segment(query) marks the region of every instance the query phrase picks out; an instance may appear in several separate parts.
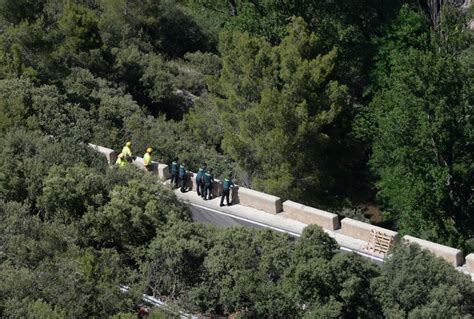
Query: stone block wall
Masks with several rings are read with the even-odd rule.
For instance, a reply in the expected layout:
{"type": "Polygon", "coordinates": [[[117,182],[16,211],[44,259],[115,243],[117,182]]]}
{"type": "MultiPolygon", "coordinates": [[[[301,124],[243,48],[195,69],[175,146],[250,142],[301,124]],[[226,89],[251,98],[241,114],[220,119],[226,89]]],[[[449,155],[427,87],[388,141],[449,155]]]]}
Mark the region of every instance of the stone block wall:
{"type": "Polygon", "coordinates": [[[301,204],[288,200],[283,203],[283,210],[286,214],[286,217],[299,221],[306,224],[315,224],[323,228],[330,230],[336,230],[340,228],[340,224],[338,216],[335,214],[317,209],[312,207],[305,206],[301,204]]]}
{"type": "Polygon", "coordinates": [[[96,151],[102,154],[106,157],[108,163],[111,165],[115,164],[118,155],[114,150],[100,146],[93,144],[89,143],[88,145],[96,151]]]}
{"type": "Polygon", "coordinates": [[[278,197],[253,190],[246,188],[240,187],[238,191],[238,195],[240,204],[251,207],[273,214],[277,214],[283,210],[282,205],[281,199],[278,197]]]}
{"type": "MultiPolygon", "coordinates": [[[[331,213],[290,201],[282,202],[280,198],[275,196],[242,187],[236,185],[231,192],[231,198],[233,203],[251,207],[272,214],[278,214],[284,210],[285,217],[299,221],[305,224],[316,224],[328,230],[336,232],[359,240],[368,241],[372,229],[376,230],[398,239],[398,233],[393,231],[348,218],[344,218],[340,223],[337,214],[331,213]]],[[[463,256],[461,251],[457,249],[424,240],[407,235],[403,237],[404,243],[416,243],[422,248],[430,251],[455,266],[459,266],[463,264],[463,256]]],[[[88,145],[106,158],[109,164],[114,165],[117,158],[117,154],[114,150],[93,144],[88,145]]],[[[162,181],[170,179],[170,173],[168,165],[152,162],[152,173],[158,175],[162,181]]],[[[466,262],[465,269],[474,273],[474,252],[466,256],[466,262]]],[[[187,179],[187,185],[192,191],[196,191],[195,173],[189,171],[187,179]]],[[[222,195],[222,181],[215,180],[212,191],[214,197],[218,197],[222,195]]],[[[138,156],[134,163],[137,167],[144,170],[143,159],[138,156]]]]}
{"type": "Polygon", "coordinates": [[[349,218],[344,218],[341,222],[341,226],[340,233],[344,235],[348,236],[368,242],[370,238],[370,233],[372,229],[386,234],[393,237],[395,241],[398,239],[398,233],[384,228],[379,227],[349,218]]]}
{"type": "Polygon", "coordinates": [[[468,271],[474,273],[474,253],[472,253],[466,256],[466,267],[468,271]]]}
{"type": "Polygon", "coordinates": [[[456,267],[462,265],[463,261],[463,256],[461,250],[442,245],[407,235],[403,237],[404,243],[415,243],[419,245],[422,249],[426,249],[434,254],[439,257],[442,258],[456,267]]]}

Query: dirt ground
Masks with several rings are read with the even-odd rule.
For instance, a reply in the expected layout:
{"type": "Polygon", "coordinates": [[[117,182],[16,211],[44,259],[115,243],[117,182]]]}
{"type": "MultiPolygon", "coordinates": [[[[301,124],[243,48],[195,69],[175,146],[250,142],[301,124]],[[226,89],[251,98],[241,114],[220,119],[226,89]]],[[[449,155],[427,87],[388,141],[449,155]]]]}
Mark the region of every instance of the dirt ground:
{"type": "Polygon", "coordinates": [[[365,217],[370,219],[371,224],[378,224],[382,222],[383,220],[383,214],[379,207],[376,204],[372,203],[365,203],[360,205],[360,207],[364,213],[365,217]]]}

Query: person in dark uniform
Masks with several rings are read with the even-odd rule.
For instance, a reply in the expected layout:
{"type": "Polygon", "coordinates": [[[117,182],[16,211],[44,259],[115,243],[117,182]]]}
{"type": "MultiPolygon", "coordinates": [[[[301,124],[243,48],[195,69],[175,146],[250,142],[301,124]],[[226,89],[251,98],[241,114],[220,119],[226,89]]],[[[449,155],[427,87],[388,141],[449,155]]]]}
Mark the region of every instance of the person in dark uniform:
{"type": "Polygon", "coordinates": [[[187,160],[185,160],[183,164],[182,162],[179,166],[179,169],[178,174],[180,185],[180,190],[181,192],[185,192],[186,188],[186,181],[187,167],[186,169],[187,164],[187,160]]]}
{"type": "Polygon", "coordinates": [[[203,184],[202,183],[202,177],[205,173],[207,166],[205,162],[201,168],[200,167],[196,176],[196,189],[198,196],[201,196],[203,184]]]}
{"type": "Polygon", "coordinates": [[[175,188],[177,183],[178,183],[178,158],[175,158],[172,163],[170,167],[171,167],[171,185],[174,189],[175,188]]]}
{"type": "Polygon", "coordinates": [[[206,171],[202,178],[204,186],[204,189],[202,193],[202,196],[204,200],[207,200],[212,198],[212,185],[214,181],[214,178],[212,174],[212,168],[211,168],[207,171],[206,171]]]}
{"type": "Polygon", "coordinates": [[[223,193],[221,199],[220,205],[221,207],[223,206],[224,198],[226,198],[227,203],[227,207],[231,205],[231,202],[229,200],[230,191],[231,189],[234,185],[232,181],[230,179],[226,178],[225,178],[223,182],[223,193]]]}

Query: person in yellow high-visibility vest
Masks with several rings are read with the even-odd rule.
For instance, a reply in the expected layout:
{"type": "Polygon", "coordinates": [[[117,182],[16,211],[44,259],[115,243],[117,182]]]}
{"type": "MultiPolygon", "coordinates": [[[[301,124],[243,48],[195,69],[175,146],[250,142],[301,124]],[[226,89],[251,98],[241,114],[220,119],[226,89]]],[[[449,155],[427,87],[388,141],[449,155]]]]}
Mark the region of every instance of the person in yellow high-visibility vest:
{"type": "Polygon", "coordinates": [[[127,161],[132,162],[133,158],[132,156],[131,147],[132,144],[129,140],[123,148],[121,153],[122,153],[124,157],[127,161]]]}
{"type": "Polygon", "coordinates": [[[123,167],[127,165],[128,162],[127,161],[125,158],[124,154],[122,153],[121,152],[118,156],[117,160],[115,164],[116,165],[119,167],[123,167]]]}
{"type": "Polygon", "coordinates": [[[147,147],[146,153],[145,153],[143,158],[144,162],[144,165],[147,170],[150,171],[152,170],[152,165],[151,154],[153,150],[149,147],[148,149],[147,147]]]}

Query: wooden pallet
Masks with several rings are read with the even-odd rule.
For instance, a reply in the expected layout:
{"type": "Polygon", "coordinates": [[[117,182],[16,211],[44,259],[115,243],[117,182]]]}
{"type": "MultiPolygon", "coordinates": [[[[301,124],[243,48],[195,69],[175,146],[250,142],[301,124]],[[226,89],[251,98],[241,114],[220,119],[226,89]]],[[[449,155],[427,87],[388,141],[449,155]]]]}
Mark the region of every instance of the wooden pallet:
{"type": "Polygon", "coordinates": [[[376,253],[386,255],[389,250],[392,246],[394,242],[394,238],[393,236],[380,231],[374,230],[376,229],[371,229],[368,243],[363,249],[367,251],[372,253],[376,253]]]}

